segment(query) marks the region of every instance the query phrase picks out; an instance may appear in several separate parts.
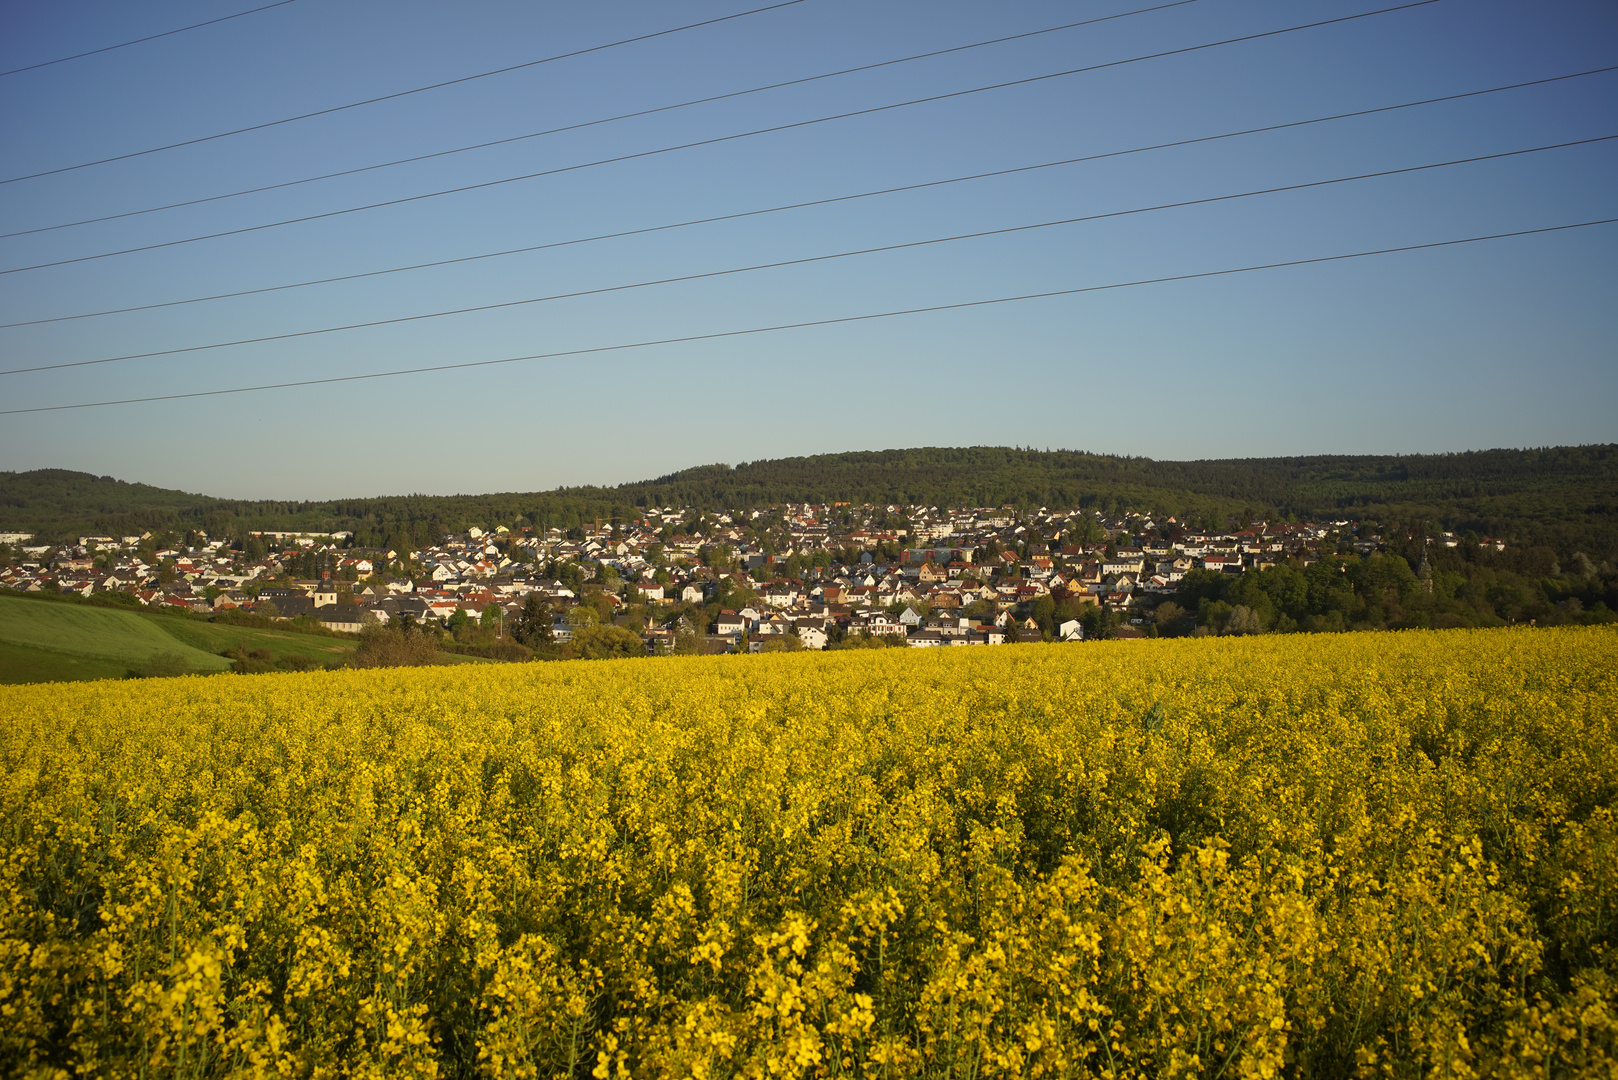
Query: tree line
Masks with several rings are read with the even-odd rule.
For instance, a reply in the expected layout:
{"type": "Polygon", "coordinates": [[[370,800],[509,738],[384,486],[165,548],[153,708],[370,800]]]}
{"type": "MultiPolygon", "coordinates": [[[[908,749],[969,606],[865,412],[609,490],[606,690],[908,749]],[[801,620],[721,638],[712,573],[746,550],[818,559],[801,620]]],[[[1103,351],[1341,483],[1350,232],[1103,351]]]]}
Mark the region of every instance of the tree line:
{"type": "Polygon", "coordinates": [[[1578,550],[1598,560],[1618,558],[1618,446],[1606,445],[1428,455],[1334,456],[1184,461],[1011,447],[923,448],[832,454],[696,467],[617,487],[571,487],[542,492],[444,496],[415,495],[303,502],[216,499],[63,470],[0,473],[0,529],[24,529],[55,539],[90,530],[117,535],[160,529],[238,536],[254,530],[351,531],[358,547],[418,548],[474,524],[571,528],[636,520],[649,508],[694,506],[710,510],[742,510],[791,502],[957,506],[1011,506],[1021,511],[1083,507],[1113,516],[1135,511],[1176,518],[1190,526],[1220,530],[1254,521],[1347,519],[1501,537],[1518,546],[1549,546],[1565,559],[1578,550]]]}

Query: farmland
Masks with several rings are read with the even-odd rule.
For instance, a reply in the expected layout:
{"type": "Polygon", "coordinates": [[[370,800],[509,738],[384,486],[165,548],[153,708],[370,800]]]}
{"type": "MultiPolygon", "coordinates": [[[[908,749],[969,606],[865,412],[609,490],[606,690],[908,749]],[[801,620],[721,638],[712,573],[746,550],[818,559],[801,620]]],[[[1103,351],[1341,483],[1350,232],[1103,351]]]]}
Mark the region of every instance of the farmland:
{"type": "Polygon", "coordinates": [[[156,654],[165,652],[183,657],[190,666],[203,670],[220,670],[229,666],[228,660],[179,640],[165,632],[166,626],[134,612],[39,601],[25,598],[0,596],[0,642],[67,655],[98,659],[132,668],[156,654]]]}
{"type": "Polygon", "coordinates": [[[1611,816],[1618,789],[1618,635],[1605,628],[1277,637],[338,672],[7,689],[0,699],[0,826],[6,838],[0,921],[0,1057],[42,1074],[542,1076],[1240,1076],[1613,1075],[1618,1043],[1618,827],[1611,816]]]}
{"type": "Polygon", "coordinates": [[[175,656],[194,671],[224,671],[232,662],[220,654],[229,649],[262,650],[275,658],[298,657],[319,665],[340,661],[354,653],[354,640],[271,629],[250,628],[120,609],[85,606],[0,594],[0,684],[121,678],[156,656],[175,656]]]}

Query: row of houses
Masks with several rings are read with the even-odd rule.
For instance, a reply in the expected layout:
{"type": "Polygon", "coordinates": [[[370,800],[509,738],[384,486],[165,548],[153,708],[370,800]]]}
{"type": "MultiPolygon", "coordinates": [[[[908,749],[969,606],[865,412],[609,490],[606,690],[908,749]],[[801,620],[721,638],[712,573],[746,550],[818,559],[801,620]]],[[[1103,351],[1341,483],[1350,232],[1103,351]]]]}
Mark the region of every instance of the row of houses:
{"type": "Polygon", "coordinates": [[[635,520],[586,527],[474,526],[418,551],[356,549],[349,534],[257,534],[277,550],[253,560],[225,541],[199,536],[189,548],[150,552],[151,537],[80,536],[76,545],[32,545],[23,533],[9,542],[23,556],[0,568],[0,585],[25,591],[126,592],[139,603],[208,612],[243,606],[282,616],[302,616],[351,633],[370,621],[484,619],[510,622],[536,594],[557,612],[559,635],[567,633],[567,611],[579,603],[581,587],[617,618],[635,608],[650,650],[669,647],[681,629],[658,611],[742,595],[747,604],[723,611],[704,635],[715,650],[759,649],[773,634],[790,633],[812,648],[843,634],[902,635],[914,647],[1006,643],[1031,630],[1017,622],[1043,596],[1074,609],[1097,604],[1126,610],[1174,589],[1193,570],[1241,574],[1289,558],[1307,561],[1344,549],[1374,550],[1381,538],[1359,533],[1352,521],[1261,524],[1218,534],[1137,513],[1108,518],[1083,509],[1018,513],[1007,507],[962,508],[788,504],[743,512],[707,512],[691,507],[646,508],[635,520]],[[320,579],[292,580],[289,572],[314,558],[332,567],[320,579]]]}

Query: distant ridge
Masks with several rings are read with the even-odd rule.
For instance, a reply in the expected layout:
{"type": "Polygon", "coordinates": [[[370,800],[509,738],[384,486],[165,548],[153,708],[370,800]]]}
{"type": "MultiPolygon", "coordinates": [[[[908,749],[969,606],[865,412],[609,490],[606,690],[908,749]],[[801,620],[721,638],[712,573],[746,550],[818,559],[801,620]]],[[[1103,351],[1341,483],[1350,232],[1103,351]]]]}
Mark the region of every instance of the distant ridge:
{"type": "Polygon", "coordinates": [[[0,530],[29,530],[52,536],[85,529],[110,534],[151,529],[202,529],[216,535],[250,529],[352,530],[360,544],[417,543],[474,524],[574,525],[597,518],[631,518],[640,507],[695,505],[710,509],[740,509],[789,502],[1093,508],[1110,514],[1136,510],[1212,526],[1243,519],[1352,519],[1428,523],[1433,527],[1484,534],[1618,555],[1618,445],[1601,445],[1423,455],[1321,456],[1184,461],[1004,447],[920,448],[852,452],[692,467],[649,480],[609,487],[570,487],[538,492],[445,496],[415,495],[299,502],[220,499],[58,469],[0,473],[0,530]]]}

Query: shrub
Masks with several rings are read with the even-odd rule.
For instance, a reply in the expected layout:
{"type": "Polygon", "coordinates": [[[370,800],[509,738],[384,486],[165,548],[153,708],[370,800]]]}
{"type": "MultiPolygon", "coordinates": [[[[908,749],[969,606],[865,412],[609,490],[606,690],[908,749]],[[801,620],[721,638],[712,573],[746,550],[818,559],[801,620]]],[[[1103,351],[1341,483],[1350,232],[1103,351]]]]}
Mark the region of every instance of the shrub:
{"type": "Polygon", "coordinates": [[[192,668],[183,656],[170,652],[160,652],[153,655],[131,673],[135,678],[161,678],[181,676],[192,673],[192,668]]]}
{"type": "Polygon", "coordinates": [[[577,629],[563,651],[565,658],[594,659],[608,659],[646,656],[645,643],[639,636],[628,630],[611,624],[591,624],[581,626],[577,629]]]}
{"type": "Polygon", "coordinates": [[[360,643],[353,657],[353,666],[361,668],[427,666],[443,663],[443,659],[436,640],[428,631],[411,629],[404,626],[371,626],[362,631],[360,643]]]}
{"type": "Polygon", "coordinates": [[[505,662],[522,662],[532,659],[534,651],[514,642],[498,642],[488,647],[487,652],[490,658],[505,662]]]}

